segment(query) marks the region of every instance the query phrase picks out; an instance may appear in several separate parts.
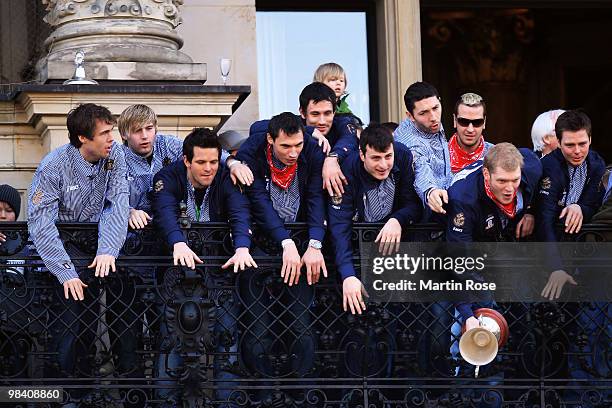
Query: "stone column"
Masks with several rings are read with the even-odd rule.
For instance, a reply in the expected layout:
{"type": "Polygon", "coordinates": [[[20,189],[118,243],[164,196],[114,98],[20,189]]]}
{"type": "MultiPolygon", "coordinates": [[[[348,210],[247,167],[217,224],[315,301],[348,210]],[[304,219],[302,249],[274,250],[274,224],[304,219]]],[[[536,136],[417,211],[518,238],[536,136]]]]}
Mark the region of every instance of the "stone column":
{"type": "Polygon", "coordinates": [[[380,99],[380,109],[381,121],[392,121],[399,122],[405,119],[405,106],[403,100],[404,93],[408,86],[414,82],[422,79],[422,72],[420,17],[420,11],[419,0],[377,0],[377,32],[380,99]]]}
{"type": "Polygon", "coordinates": [[[98,80],[186,81],[190,80],[203,82],[206,78],[206,64],[194,64],[189,56],[179,51],[184,42],[174,29],[181,23],[180,7],[185,0],[41,0],[48,10],[44,20],[55,29],[44,43],[49,53],[37,66],[43,82],[63,80],[72,76],[74,72],[74,56],[77,50],[82,49],[86,54],[85,68],[88,77],[98,80]]]}

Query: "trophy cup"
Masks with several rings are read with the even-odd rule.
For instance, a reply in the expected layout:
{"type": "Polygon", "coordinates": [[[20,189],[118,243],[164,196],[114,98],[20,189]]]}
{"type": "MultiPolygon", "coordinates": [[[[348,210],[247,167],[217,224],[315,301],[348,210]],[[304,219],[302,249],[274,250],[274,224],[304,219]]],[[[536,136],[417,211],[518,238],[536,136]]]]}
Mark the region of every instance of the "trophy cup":
{"type": "Polygon", "coordinates": [[[83,65],[85,58],[85,54],[82,50],[78,50],[75,55],[74,64],[75,62],[75,72],[72,78],[64,82],[63,85],[98,85],[98,82],[92,79],[87,79],[85,75],[85,70],[83,65]]]}
{"type": "Polygon", "coordinates": [[[474,311],[474,315],[480,323],[479,327],[474,328],[466,332],[464,324],[462,331],[462,335],[459,344],[460,353],[465,361],[476,366],[475,373],[475,377],[478,377],[479,367],[488,364],[494,360],[497,355],[499,349],[505,345],[508,339],[509,329],[507,322],[503,316],[498,312],[492,309],[486,308],[481,308],[474,311]]]}

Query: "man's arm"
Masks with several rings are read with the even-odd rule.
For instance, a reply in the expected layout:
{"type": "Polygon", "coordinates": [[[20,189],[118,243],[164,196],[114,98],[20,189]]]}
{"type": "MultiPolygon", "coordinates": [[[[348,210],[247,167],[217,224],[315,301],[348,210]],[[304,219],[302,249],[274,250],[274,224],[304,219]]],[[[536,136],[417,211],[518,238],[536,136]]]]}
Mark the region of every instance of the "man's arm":
{"type": "MultiPolygon", "coordinates": [[[[251,205],[251,209],[254,219],[258,226],[270,235],[272,239],[280,245],[282,241],[290,237],[289,233],[285,227],[284,223],[274,208],[266,186],[266,181],[263,174],[255,173],[253,182],[251,186],[246,187],[247,196],[251,205]]],[[[246,162],[253,169],[257,169],[254,163],[246,162]]]]}
{"type": "MultiPolygon", "coordinates": [[[[352,219],[355,208],[355,204],[353,201],[353,184],[354,180],[348,180],[350,181],[346,188],[340,204],[334,204],[330,197],[328,205],[329,229],[331,237],[331,241],[334,246],[335,263],[342,280],[355,275],[355,270],[353,262],[352,233],[352,219]]],[[[344,164],[343,169],[346,173],[348,170],[344,164]]]]}
{"type": "Polygon", "coordinates": [[[98,238],[98,248],[96,256],[107,255],[117,258],[126,238],[128,225],[129,211],[129,189],[126,178],[127,170],[124,153],[117,144],[113,150],[116,150],[116,154],[111,156],[114,160],[114,165],[109,171],[111,172],[107,186],[105,206],[100,219],[98,238]]]}
{"type": "MultiPolygon", "coordinates": [[[[466,243],[473,242],[473,237],[475,221],[475,215],[471,206],[465,204],[458,200],[451,198],[449,200],[448,222],[446,236],[447,242],[464,242],[466,243]]],[[[456,302],[454,305],[465,321],[466,320],[474,317],[473,310],[473,304],[470,302],[456,302]]]]}
{"type": "Polygon", "coordinates": [[[162,236],[171,248],[178,242],[186,242],[183,232],[180,227],[179,220],[179,206],[183,195],[177,179],[172,172],[170,168],[160,170],[154,177],[154,188],[152,205],[154,214],[155,224],[160,231],[162,236]]]}
{"type": "Polygon", "coordinates": [[[237,189],[232,183],[229,175],[225,175],[222,183],[224,202],[228,209],[230,226],[235,250],[233,256],[221,267],[225,269],[232,265],[235,273],[249,267],[258,267],[249,252],[251,243],[251,231],[250,227],[251,223],[250,208],[248,198],[237,189]]]}
{"type": "Polygon", "coordinates": [[[398,184],[400,197],[401,208],[397,209],[389,218],[396,218],[403,227],[419,221],[421,219],[423,207],[414,187],[415,177],[413,170],[412,154],[407,150],[407,158],[400,163],[400,168],[403,169],[401,175],[401,179],[398,184]]]}
{"type": "Polygon", "coordinates": [[[33,178],[28,201],[28,225],[29,233],[38,253],[49,271],[63,284],[69,280],[79,278],[76,270],[61,241],[55,222],[58,216],[59,206],[60,176],[57,169],[39,168],[33,178]]]}
{"type": "Polygon", "coordinates": [[[322,172],[324,157],[323,153],[317,148],[311,148],[311,153],[308,159],[310,170],[310,174],[308,175],[307,196],[306,198],[308,207],[307,216],[307,220],[309,231],[309,238],[317,240],[322,242],[325,235],[326,206],[324,192],[321,187],[323,182],[322,176],[322,172]]]}
{"type": "Polygon", "coordinates": [[[221,188],[223,188],[224,200],[223,204],[227,206],[232,237],[235,249],[242,248],[250,248],[251,242],[251,212],[248,198],[237,189],[232,183],[228,174],[223,180],[221,188]]]}
{"type": "Polygon", "coordinates": [[[333,125],[336,129],[338,136],[336,142],[332,147],[332,152],[337,153],[339,161],[342,162],[350,153],[358,150],[358,142],[356,130],[349,117],[335,117],[333,125]]]}
{"type": "MultiPolygon", "coordinates": [[[[415,141],[411,138],[407,138],[408,142],[407,146],[412,154],[414,163],[415,173],[415,189],[419,197],[422,201],[423,205],[427,205],[427,192],[432,189],[441,188],[438,184],[431,169],[429,161],[430,156],[425,146],[424,141],[420,143],[415,141]]],[[[401,128],[398,128],[394,134],[394,136],[399,132],[401,128]]]]}
{"type": "Polygon", "coordinates": [[[556,225],[559,221],[558,217],[559,213],[558,201],[562,198],[563,187],[562,186],[562,175],[556,167],[544,160],[543,176],[537,188],[536,197],[536,213],[535,217],[536,227],[536,236],[538,241],[545,242],[557,242],[556,225]]]}

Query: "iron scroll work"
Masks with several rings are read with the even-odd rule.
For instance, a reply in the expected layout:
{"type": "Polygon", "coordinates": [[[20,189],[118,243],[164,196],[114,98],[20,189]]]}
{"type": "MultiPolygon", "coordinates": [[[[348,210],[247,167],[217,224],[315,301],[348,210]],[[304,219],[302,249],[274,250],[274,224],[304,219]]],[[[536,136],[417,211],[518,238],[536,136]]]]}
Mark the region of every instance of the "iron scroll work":
{"type": "MultiPolygon", "coordinates": [[[[335,273],[332,256],[327,257],[329,274],[306,295],[288,289],[279,276],[279,248],[262,238],[254,243],[261,249],[256,258],[259,268],[246,279],[220,267],[233,253],[229,231],[225,224],[185,224],[185,234],[191,246],[205,261],[194,270],[175,265],[153,229],[130,233],[115,273],[102,280],[86,269],[96,251],[97,226],[92,224],[59,224],[61,238],[77,252],[73,259],[88,287],[84,302],[65,301],[60,285],[46,270],[29,245],[26,223],[1,224],[8,241],[0,246],[0,386],[21,387],[42,385],[61,387],[63,403],[86,407],[445,407],[499,406],[516,407],[608,407],[612,405],[612,308],[608,302],[576,303],[497,303],[496,307],[508,320],[510,339],[492,363],[482,368],[476,381],[472,366],[461,359],[454,347],[460,336],[459,318],[452,302],[369,303],[363,315],[352,315],[342,310],[342,288],[335,273]]],[[[354,263],[359,271],[360,247],[374,240],[380,225],[358,224],[353,229],[354,263]]],[[[577,239],[586,242],[607,242],[612,236],[612,229],[587,225],[577,239]]],[[[308,245],[307,230],[297,223],[290,227],[299,249],[308,245]]],[[[407,231],[413,237],[431,237],[438,227],[420,224],[407,231]]],[[[58,406],[53,403],[42,403],[35,406],[58,406]]],[[[6,406],[29,406],[22,402],[6,406]]]]}

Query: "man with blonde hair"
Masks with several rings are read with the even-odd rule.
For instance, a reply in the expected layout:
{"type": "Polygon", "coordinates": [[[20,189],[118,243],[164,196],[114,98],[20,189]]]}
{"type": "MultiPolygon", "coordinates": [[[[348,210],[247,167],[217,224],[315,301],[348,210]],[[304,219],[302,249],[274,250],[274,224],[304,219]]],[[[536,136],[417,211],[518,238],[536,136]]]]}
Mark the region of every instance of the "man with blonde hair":
{"type": "Polygon", "coordinates": [[[535,120],[532,126],[531,135],[533,145],[533,149],[541,158],[558,148],[558,140],[555,131],[555,125],[558,117],[566,111],[559,109],[555,110],[551,110],[540,114],[535,120]]]}
{"type": "MultiPolygon", "coordinates": [[[[535,197],[537,187],[542,171],[542,166],[536,155],[528,149],[518,149],[510,143],[501,143],[490,148],[484,159],[482,171],[472,173],[465,178],[458,181],[449,188],[449,204],[447,234],[447,242],[510,242],[520,238],[520,221],[525,215],[535,197]]],[[[463,318],[467,320],[468,328],[479,324],[473,315],[471,304],[461,304],[456,306],[463,318]]]]}
{"type": "MultiPolygon", "coordinates": [[[[510,242],[521,238],[520,227],[521,221],[533,200],[542,170],[541,162],[536,155],[528,149],[518,149],[510,143],[500,143],[490,148],[485,155],[481,171],[474,171],[466,177],[454,183],[448,190],[449,202],[448,209],[447,242],[510,242]]],[[[479,326],[479,322],[474,315],[474,311],[480,307],[495,307],[494,301],[475,303],[465,301],[454,304],[459,314],[458,325],[453,325],[452,332],[456,342],[460,334],[458,328],[464,324],[466,331],[479,326]]],[[[503,397],[498,390],[487,390],[487,407],[502,407],[503,397]]],[[[503,374],[492,369],[495,365],[484,368],[483,377],[489,377],[489,385],[494,385],[503,379],[503,374]]],[[[464,391],[469,394],[475,391],[469,389],[464,391]]],[[[456,349],[454,344],[451,351],[456,349]]]]}
{"type": "Polygon", "coordinates": [[[133,229],[140,229],[145,227],[151,219],[151,205],[149,197],[153,187],[153,177],[159,170],[182,157],[182,141],[175,136],[157,134],[157,117],[155,113],[150,107],[140,104],[134,104],[125,109],[118,118],[118,128],[124,143],[123,147],[126,159],[127,169],[127,177],[130,193],[129,203],[130,207],[129,226],[133,229]]]}

